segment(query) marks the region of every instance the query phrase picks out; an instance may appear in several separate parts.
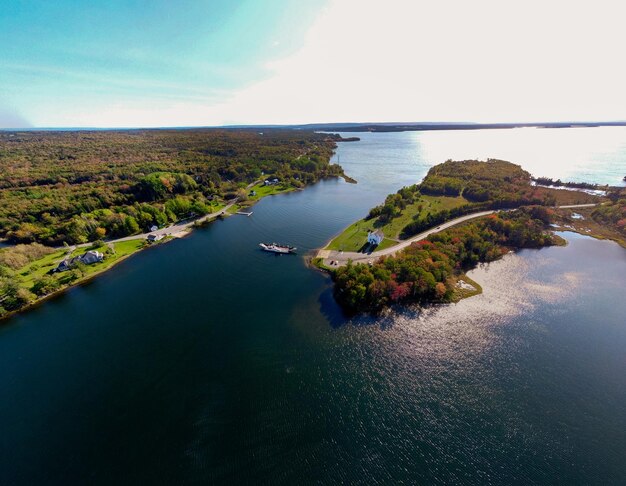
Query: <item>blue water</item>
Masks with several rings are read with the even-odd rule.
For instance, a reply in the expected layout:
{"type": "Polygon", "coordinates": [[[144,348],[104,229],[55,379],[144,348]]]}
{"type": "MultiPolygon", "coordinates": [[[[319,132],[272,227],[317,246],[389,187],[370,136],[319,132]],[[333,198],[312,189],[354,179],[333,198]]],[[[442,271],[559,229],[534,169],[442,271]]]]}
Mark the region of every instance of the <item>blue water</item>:
{"type": "MultiPolygon", "coordinates": [[[[305,251],[318,247],[397,188],[420,180],[430,166],[493,137],[494,157],[505,158],[506,138],[518,133],[527,142],[530,130],[502,130],[476,134],[453,132],[359,134],[363,142],[340,144],[337,157],[358,185],[330,179],[298,193],[266,198],[254,207],[253,217],[235,216],[194,232],[190,237],[143,251],[92,282],[14,319],[0,329],[0,484],[197,484],[424,484],[624,484],[626,480],[626,299],[626,251],[615,244],[567,233],[568,247],[522,251],[470,273],[485,289],[483,294],[450,306],[406,310],[381,318],[345,319],[333,299],[328,277],[307,268],[301,256],[274,256],[257,251],[258,241],[285,241],[305,251]]],[[[581,132],[587,140],[587,162],[566,166],[533,159],[522,165],[535,174],[574,179],[593,173],[597,182],[617,184],[626,172],[626,130],[621,135],[581,132]],[[602,138],[616,142],[600,147],[602,138]]],[[[536,130],[543,139],[543,153],[554,153],[564,137],[559,130],[536,130]]],[[[510,152],[525,144],[514,140],[510,152]]],[[[463,158],[483,156],[479,149],[463,158]]]]}

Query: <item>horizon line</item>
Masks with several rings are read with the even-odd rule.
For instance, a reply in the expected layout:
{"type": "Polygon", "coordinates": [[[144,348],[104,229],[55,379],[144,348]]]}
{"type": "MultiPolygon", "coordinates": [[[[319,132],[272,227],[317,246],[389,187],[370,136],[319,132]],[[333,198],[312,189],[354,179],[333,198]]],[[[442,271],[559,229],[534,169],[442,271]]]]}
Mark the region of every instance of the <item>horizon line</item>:
{"type": "Polygon", "coordinates": [[[626,126],[626,119],[621,120],[569,120],[522,122],[484,122],[462,121],[415,121],[393,122],[381,121],[375,122],[371,121],[361,122],[323,122],[276,124],[234,124],[212,125],[132,126],[41,126],[19,127],[8,127],[0,128],[0,131],[81,131],[148,130],[222,129],[287,128],[326,127],[374,127],[378,126],[397,127],[440,127],[471,126],[480,127],[501,126],[514,128],[535,127],[554,125],[586,126],[590,125],[599,126],[626,126]]]}

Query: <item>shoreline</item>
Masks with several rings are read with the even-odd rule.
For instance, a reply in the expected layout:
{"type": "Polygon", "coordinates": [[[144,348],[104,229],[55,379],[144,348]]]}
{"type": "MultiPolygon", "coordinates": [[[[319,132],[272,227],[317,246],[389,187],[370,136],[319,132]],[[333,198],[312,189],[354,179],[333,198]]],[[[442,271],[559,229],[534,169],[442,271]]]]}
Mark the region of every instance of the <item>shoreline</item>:
{"type": "MultiPolygon", "coordinates": [[[[0,326],[5,325],[8,319],[22,313],[32,310],[48,301],[61,296],[73,288],[88,284],[97,277],[104,273],[105,273],[112,269],[120,263],[137,254],[140,252],[152,247],[154,245],[147,245],[133,252],[123,256],[114,261],[110,266],[100,269],[89,275],[81,278],[69,285],[42,296],[22,307],[16,310],[10,311],[0,317],[0,326]]],[[[172,240],[168,240],[162,243],[166,243],[172,240]]]]}
{"type": "MultiPolygon", "coordinates": [[[[120,263],[137,254],[154,246],[166,244],[176,239],[184,238],[190,235],[194,229],[203,227],[218,220],[232,216],[237,213],[230,210],[240,204],[238,200],[234,200],[218,211],[198,218],[180,225],[178,231],[166,234],[166,230],[171,230],[178,224],[174,224],[155,232],[134,235],[104,242],[106,244],[112,244],[127,241],[146,240],[148,234],[158,234],[163,235],[163,240],[150,244],[146,244],[132,252],[117,259],[109,266],[98,270],[88,275],[78,279],[70,284],[38,298],[18,309],[6,312],[4,315],[0,315],[0,326],[6,325],[11,318],[19,314],[32,310],[50,300],[59,297],[75,287],[87,284],[102,274],[111,270],[120,263]]],[[[245,207],[252,207],[265,198],[272,196],[277,196],[297,191],[304,191],[308,186],[303,187],[291,187],[275,192],[264,195],[255,200],[244,201],[245,207]]],[[[75,249],[90,247],[94,242],[75,245],[75,249]]],[[[249,190],[261,181],[256,181],[245,187],[249,190]]],[[[345,178],[349,176],[342,175],[337,177],[345,178]]],[[[58,250],[63,248],[54,248],[58,250]]]]}
{"type": "MultiPolygon", "coordinates": [[[[501,211],[483,211],[448,220],[389,248],[368,252],[347,252],[328,249],[329,243],[319,249],[312,251],[306,261],[308,265],[328,275],[333,283],[335,299],[348,315],[366,314],[377,315],[395,304],[381,304],[383,307],[364,307],[349,300],[343,303],[339,300],[354,299],[356,291],[346,294],[342,293],[359,284],[364,289],[361,301],[368,305],[370,297],[365,297],[370,288],[360,281],[360,275],[371,276],[369,267],[378,268],[383,265],[385,257],[393,258],[396,253],[401,252],[415,243],[427,239],[432,235],[451,228],[472,219],[480,219],[501,211]],[[348,269],[347,274],[339,270],[353,264],[355,271],[348,269]],[[338,287],[338,278],[342,279],[342,287],[338,287]]],[[[586,221],[574,210],[579,210],[588,215],[601,203],[552,206],[553,215],[560,217],[557,224],[551,224],[552,228],[544,230],[544,234],[550,234],[551,243],[541,244],[538,249],[544,246],[566,246],[569,242],[557,233],[567,231],[598,239],[609,239],[626,249],[626,242],[609,227],[602,226],[589,217],[589,221],[582,229],[569,224],[564,224],[563,220],[586,221]],[[598,227],[589,228],[589,223],[598,227]]],[[[452,280],[450,287],[446,282],[450,294],[445,303],[455,303],[483,292],[481,285],[466,275],[468,271],[474,269],[475,265],[457,274],[452,280]]],[[[527,248],[535,248],[535,246],[521,246],[506,244],[500,249],[512,252],[527,248]]],[[[420,299],[413,302],[420,306],[440,303],[438,299],[432,300],[428,299],[424,301],[420,299]]],[[[374,284],[383,281],[374,279],[374,284]]],[[[399,280],[396,285],[405,285],[399,280]]],[[[507,213],[515,210],[503,210],[507,213]]],[[[500,260],[502,254],[494,260],[500,260]]],[[[392,284],[394,279],[392,274],[392,284]]]]}
{"type": "Polygon", "coordinates": [[[557,214],[558,218],[557,222],[553,228],[554,231],[559,231],[576,233],[584,236],[588,236],[598,240],[606,240],[615,242],[621,247],[626,249],[626,237],[610,226],[601,224],[592,218],[590,208],[582,208],[578,211],[580,218],[575,218],[570,214],[569,216],[560,211],[557,214]]]}
{"type": "MultiPolygon", "coordinates": [[[[339,236],[345,231],[346,228],[334,236],[322,247],[315,250],[311,260],[321,259],[324,265],[331,270],[333,269],[326,263],[332,261],[338,262],[335,268],[346,265],[349,260],[355,263],[366,263],[369,261],[374,261],[383,256],[391,256],[397,252],[406,248],[415,242],[423,240],[432,234],[434,234],[470,220],[484,217],[502,210],[488,210],[469,214],[443,222],[420,233],[405,240],[401,240],[392,246],[369,253],[355,252],[329,249],[328,246],[339,236]]],[[[595,207],[598,204],[581,204],[579,205],[566,205],[557,207],[553,209],[583,209],[595,207]]]]}
{"type": "MultiPolygon", "coordinates": [[[[341,303],[337,301],[338,305],[342,308],[344,313],[350,317],[371,315],[374,316],[380,316],[393,309],[401,309],[410,306],[416,306],[422,309],[428,307],[442,307],[452,304],[456,304],[463,300],[479,295],[483,294],[483,287],[475,280],[469,277],[468,273],[483,265],[489,265],[500,261],[509,254],[524,250],[540,250],[544,248],[557,247],[564,247],[568,245],[569,241],[556,233],[570,232],[573,234],[579,234],[583,237],[590,237],[595,239],[602,240],[602,238],[596,238],[591,235],[569,230],[562,230],[558,228],[554,228],[553,235],[556,239],[555,244],[544,247],[530,248],[504,247],[509,250],[494,260],[485,262],[479,262],[474,266],[467,269],[455,277],[456,281],[451,299],[448,301],[427,300],[404,303],[397,303],[379,308],[374,310],[361,310],[353,312],[343,307],[341,303]]],[[[310,259],[310,265],[319,272],[324,273],[334,283],[335,269],[325,266],[322,260],[318,256],[310,259]]],[[[603,241],[610,241],[616,242],[607,238],[603,241]]],[[[357,266],[365,264],[357,262],[357,266]]]]}

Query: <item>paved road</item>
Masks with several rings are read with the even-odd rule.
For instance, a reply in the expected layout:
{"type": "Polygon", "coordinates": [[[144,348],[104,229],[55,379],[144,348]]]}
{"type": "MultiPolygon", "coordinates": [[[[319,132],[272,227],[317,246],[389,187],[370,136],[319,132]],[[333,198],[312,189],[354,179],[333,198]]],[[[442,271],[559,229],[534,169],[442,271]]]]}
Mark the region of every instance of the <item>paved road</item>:
{"type": "Polygon", "coordinates": [[[581,208],[594,207],[600,205],[600,203],[590,203],[586,204],[568,205],[559,206],[555,208],[559,209],[564,209],[581,208]]]}
{"type": "MultiPolygon", "coordinates": [[[[156,231],[143,233],[120,238],[112,240],[106,240],[106,243],[114,243],[139,239],[146,239],[151,234],[155,234],[164,237],[170,235],[174,235],[188,231],[197,223],[201,223],[205,221],[213,219],[225,213],[240,200],[239,198],[235,198],[223,208],[217,211],[192,220],[185,220],[160,229],[156,231]]],[[[261,181],[256,181],[246,186],[246,190],[252,188],[261,181]]],[[[83,243],[85,244],[76,245],[76,247],[87,247],[92,245],[94,243],[83,243]]]]}
{"type": "MultiPolygon", "coordinates": [[[[452,220],[418,234],[400,243],[389,248],[370,253],[348,252],[322,249],[318,251],[317,256],[323,259],[325,265],[331,267],[336,267],[345,265],[350,260],[356,263],[361,263],[373,261],[380,257],[394,254],[415,242],[420,241],[426,238],[430,235],[444,230],[456,225],[473,219],[480,218],[499,211],[500,210],[490,210],[469,214],[452,220]],[[330,261],[337,262],[331,266],[330,261]]],[[[593,207],[598,204],[580,204],[578,205],[566,205],[557,207],[560,209],[568,209],[593,207]]]]}

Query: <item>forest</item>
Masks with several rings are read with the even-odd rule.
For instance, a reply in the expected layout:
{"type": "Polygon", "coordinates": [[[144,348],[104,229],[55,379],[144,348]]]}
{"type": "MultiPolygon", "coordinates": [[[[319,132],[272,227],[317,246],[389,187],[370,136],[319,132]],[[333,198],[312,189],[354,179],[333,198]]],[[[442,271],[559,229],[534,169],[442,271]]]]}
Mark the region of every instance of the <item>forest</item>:
{"type": "Polygon", "coordinates": [[[518,165],[505,161],[494,159],[489,159],[485,162],[473,160],[457,161],[449,160],[430,169],[427,175],[419,186],[419,190],[424,194],[461,196],[473,203],[482,203],[489,202],[492,208],[508,208],[531,204],[538,204],[551,206],[563,202],[568,196],[588,201],[595,200],[593,196],[580,192],[569,191],[540,187],[531,184],[532,176],[518,165]]]}
{"type": "Polygon", "coordinates": [[[333,273],[335,284],[335,297],[348,313],[369,312],[375,313],[386,307],[396,303],[449,302],[454,300],[458,276],[482,262],[489,262],[497,259],[513,248],[537,248],[558,244],[561,240],[549,231],[552,214],[552,210],[542,206],[528,206],[509,212],[501,212],[477,221],[450,228],[413,244],[394,256],[382,257],[369,265],[349,262],[346,266],[337,268],[333,273]]]}
{"type": "Polygon", "coordinates": [[[82,243],[136,234],[157,226],[214,211],[235,197],[246,197],[245,185],[269,177],[277,178],[282,188],[298,188],[326,177],[343,175],[342,167],[328,163],[339,136],[305,131],[277,129],[250,130],[202,129],[162,130],[0,132],[0,237],[15,243],[36,242],[51,246],[82,243]]]}
{"type": "Polygon", "coordinates": [[[601,205],[593,209],[591,216],[594,220],[600,224],[605,225],[616,231],[626,238],[626,188],[610,190],[607,195],[609,202],[601,205]]]}
{"type": "Polygon", "coordinates": [[[404,187],[395,194],[389,195],[383,204],[372,209],[366,219],[376,218],[377,225],[382,225],[399,216],[406,207],[420,201],[421,195],[462,198],[463,204],[434,211],[430,209],[426,212],[419,210],[412,216],[413,220],[404,227],[400,236],[405,239],[448,220],[470,213],[490,209],[501,209],[514,208],[526,205],[542,205],[551,206],[565,204],[579,204],[600,201],[597,196],[575,191],[570,191],[536,186],[531,184],[532,179],[530,174],[518,165],[497,159],[490,159],[485,162],[473,160],[457,161],[449,160],[431,168],[424,179],[420,184],[404,187]]]}

